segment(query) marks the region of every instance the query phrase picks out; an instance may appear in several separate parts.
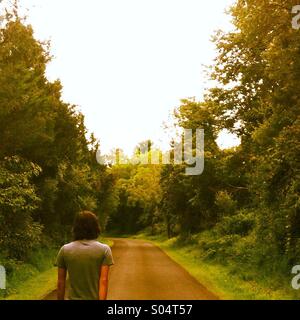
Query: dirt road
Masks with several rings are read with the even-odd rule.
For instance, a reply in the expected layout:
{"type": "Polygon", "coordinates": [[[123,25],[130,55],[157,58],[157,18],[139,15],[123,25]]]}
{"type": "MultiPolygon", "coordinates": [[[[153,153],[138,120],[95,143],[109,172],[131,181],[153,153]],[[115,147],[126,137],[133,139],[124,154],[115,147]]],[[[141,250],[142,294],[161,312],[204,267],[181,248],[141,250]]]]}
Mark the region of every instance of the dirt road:
{"type": "MultiPolygon", "coordinates": [[[[111,266],[108,299],[111,300],[199,300],[213,300],[218,299],[215,295],[210,292],[180,266],[165,254],[161,249],[150,243],[141,240],[123,239],[114,239],[113,253],[115,264],[112,268],[111,266]]],[[[53,293],[45,299],[50,300],[55,298],[55,294],[53,293]]]]}

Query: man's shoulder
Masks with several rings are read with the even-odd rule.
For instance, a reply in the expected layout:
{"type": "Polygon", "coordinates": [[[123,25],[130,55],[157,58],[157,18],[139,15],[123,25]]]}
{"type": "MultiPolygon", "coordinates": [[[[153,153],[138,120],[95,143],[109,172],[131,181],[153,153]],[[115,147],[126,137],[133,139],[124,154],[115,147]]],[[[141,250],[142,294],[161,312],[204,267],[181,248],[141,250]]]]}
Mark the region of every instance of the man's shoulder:
{"type": "Polygon", "coordinates": [[[105,251],[110,248],[107,244],[102,243],[98,241],[95,241],[93,244],[98,247],[105,250],[105,251]]]}
{"type": "Polygon", "coordinates": [[[75,241],[68,243],[62,246],[61,250],[64,250],[65,251],[74,247],[75,245],[76,247],[76,241],[75,241]]]}
{"type": "Polygon", "coordinates": [[[106,244],[102,243],[96,240],[90,240],[86,241],[85,240],[81,241],[73,241],[64,245],[62,248],[63,251],[68,251],[82,246],[82,244],[86,244],[89,247],[100,249],[100,250],[105,251],[109,250],[111,248],[106,244]]]}

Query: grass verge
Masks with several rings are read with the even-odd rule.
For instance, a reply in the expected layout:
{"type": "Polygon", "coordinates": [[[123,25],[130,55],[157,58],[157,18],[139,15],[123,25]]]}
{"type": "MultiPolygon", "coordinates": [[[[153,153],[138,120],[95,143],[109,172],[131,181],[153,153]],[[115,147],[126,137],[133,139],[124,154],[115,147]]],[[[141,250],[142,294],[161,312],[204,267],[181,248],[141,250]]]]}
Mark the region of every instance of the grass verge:
{"type": "Polygon", "coordinates": [[[57,271],[54,267],[44,272],[42,272],[34,276],[34,278],[30,278],[22,283],[17,288],[17,293],[11,295],[6,298],[6,300],[41,300],[48,294],[52,292],[56,287],[57,271]]]}

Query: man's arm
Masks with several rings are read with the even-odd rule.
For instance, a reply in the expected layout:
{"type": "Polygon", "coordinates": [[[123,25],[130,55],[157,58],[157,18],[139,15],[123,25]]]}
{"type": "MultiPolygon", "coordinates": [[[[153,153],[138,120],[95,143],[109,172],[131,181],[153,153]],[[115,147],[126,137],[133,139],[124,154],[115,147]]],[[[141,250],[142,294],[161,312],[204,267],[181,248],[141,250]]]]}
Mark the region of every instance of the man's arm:
{"type": "Polygon", "coordinates": [[[100,271],[99,288],[99,300],[105,300],[107,299],[108,287],[109,265],[102,265],[100,271]]]}
{"type": "Polygon", "coordinates": [[[58,268],[58,273],[57,290],[57,299],[60,300],[64,300],[65,296],[66,278],[67,270],[63,268],[58,268]]]}

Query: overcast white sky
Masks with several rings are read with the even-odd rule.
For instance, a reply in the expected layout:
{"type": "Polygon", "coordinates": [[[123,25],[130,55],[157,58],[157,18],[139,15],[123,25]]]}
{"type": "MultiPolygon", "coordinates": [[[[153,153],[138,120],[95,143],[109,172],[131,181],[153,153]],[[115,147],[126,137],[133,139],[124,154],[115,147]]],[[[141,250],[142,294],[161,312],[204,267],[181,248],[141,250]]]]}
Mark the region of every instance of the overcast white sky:
{"type": "MultiPolygon", "coordinates": [[[[52,80],[59,78],[64,86],[63,97],[65,101],[79,105],[86,118],[86,125],[100,140],[102,151],[106,152],[115,147],[120,147],[129,153],[138,142],[149,138],[155,141],[165,140],[162,128],[163,121],[167,121],[171,110],[179,104],[179,99],[194,96],[200,98],[207,84],[205,78],[203,65],[209,65],[216,54],[209,38],[217,28],[230,29],[229,17],[223,12],[234,0],[62,0],[20,0],[22,7],[28,8],[29,21],[33,26],[39,39],[50,39],[52,44],[52,54],[56,57],[48,69],[48,77],[52,80]]],[[[220,142],[223,146],[229,146],[237,142],[231,136],[222,135],[220,142]]]]}

